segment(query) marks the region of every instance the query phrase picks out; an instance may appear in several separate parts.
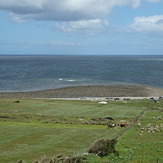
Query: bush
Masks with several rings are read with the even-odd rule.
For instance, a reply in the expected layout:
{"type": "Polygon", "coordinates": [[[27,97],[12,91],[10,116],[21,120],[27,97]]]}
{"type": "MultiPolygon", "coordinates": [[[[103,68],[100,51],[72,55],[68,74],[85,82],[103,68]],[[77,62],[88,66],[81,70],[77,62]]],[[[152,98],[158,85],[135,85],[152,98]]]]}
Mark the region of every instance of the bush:
{"type": "Polygon", "coordinates": [[[111,139],[99,139],[97,140],[92,144],[90,145],[89,149],[89,153],[91,153],[101,156],[101,157],[106,156],[112,153],[117,154],[119,153],[115,150],[115,145],[117,142],[117,140],[115,139],[109,140],[111,139]]]}
{"type": "Polygon", "coordinates": [[[40,161],[35,161],[35,163],[82,163],[83,161],[84,160],[85,160],[84,156],[74,156],[68,155],[70,156],[57,155],[59,156],[55,156],[51,159],[46,157],[47,156],[42,157],[40,161]]]}

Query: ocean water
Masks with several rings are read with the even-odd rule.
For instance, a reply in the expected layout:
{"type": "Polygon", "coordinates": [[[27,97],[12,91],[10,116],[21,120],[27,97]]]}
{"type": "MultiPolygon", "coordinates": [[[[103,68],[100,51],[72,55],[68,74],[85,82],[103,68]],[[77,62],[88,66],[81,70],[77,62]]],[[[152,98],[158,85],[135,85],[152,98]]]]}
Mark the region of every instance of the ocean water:
{"type": "Polygon", "coordinates": [[[71,56],[61,55],[57,55],[51,56],[47,55],[41,56],[37,55],[33,56],[29,55],[23,56],[18,56],[0,55],[0,92],[26,91],[30,91],[59,88],[67,86],[90,85],[101,85],[124,84],[137,84],[163,88],[163,55],[161,56],[102,56],[103,55],[95,56],[80,56],[76,55],[71,56]]]}

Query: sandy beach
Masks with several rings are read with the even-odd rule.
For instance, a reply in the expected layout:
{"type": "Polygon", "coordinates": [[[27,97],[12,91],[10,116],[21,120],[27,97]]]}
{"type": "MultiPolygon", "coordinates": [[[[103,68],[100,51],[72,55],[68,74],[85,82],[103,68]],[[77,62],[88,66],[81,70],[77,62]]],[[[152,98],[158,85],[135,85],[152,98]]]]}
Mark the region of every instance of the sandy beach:
{"type": "Polygon", "coordinates": [[[106,86],[102,85],[100,86],[79,86],[67,87],[56,89],[42,90],[38,91],[24,92],[1,92],[0,94],[0,98],[75,98],[94,97],[141,97],[156,97],[163,96],[163,89],[150,87],[146,86],[138,85],[108,85],[106,86]]]}

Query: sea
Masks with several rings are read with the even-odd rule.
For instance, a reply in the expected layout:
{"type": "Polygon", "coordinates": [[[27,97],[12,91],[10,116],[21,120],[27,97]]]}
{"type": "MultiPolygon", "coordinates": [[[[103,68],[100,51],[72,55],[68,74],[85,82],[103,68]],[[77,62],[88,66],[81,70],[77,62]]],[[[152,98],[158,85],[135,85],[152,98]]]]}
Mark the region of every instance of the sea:
{"type": "Polygon", "coordinates": [[[159,88],[163,88],[163,55],[138,56],[134,55],[118,55],[114,56],[108,55],[0,55],[0,92],[12,92],[33,91],[49,89],[54,89],[63,87],[74,86],[97,85],[112,85],[121,84],[142,85],[155,87],[159,88]]]}

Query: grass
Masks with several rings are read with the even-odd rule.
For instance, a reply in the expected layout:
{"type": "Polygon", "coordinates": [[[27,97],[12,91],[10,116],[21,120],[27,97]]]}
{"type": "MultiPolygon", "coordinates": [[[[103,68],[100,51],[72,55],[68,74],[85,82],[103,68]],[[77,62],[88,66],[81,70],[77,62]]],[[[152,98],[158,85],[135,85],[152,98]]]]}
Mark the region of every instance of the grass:
{"type": "MultiPolygon", "coordinates": [[[[139,114],[144,111],[147,107],[151,110],[144,115],[146,116],[141,119],[141,123],[146,126],[153,116],[152,112],[156,113],[156,117],[161,114],[151,109],[162,108],[162,104],[158,104],[157,108],[151,105],[148,100],[136,100],[125,103],[122,101],[117,102],[111,101],[106,105],[102,105],[97,102],[89,101],[73,101],[38,99],[0,99],[0,162],[4,163],[15,162],[21,159],[26,160],[26,162],[32,162],[44,155],[51,157],[58,154],[62,154],[66,155],[73,154],[80,154],[87,151],[90,144],[100,138],[105,138],[112,139],[116,137],[124,131],[124,128],[117,127],[113,129],[110,129],[106,126],[101,124],[113,123],[117,123],[123,120],[132,124],[139,114]],[[107,121],[103,119],[106,117],[112,117],[114,121],[107,121]],[[21,101],[18,103],[15,101],[21,101]]],[[[138,147],[147,142],[139,141],[144,137],[137,135],[137,138],[135,134],[140,132],[133,126],[129,131],[124,134],[117,144],[117,148],[121,155],[121,157],[127,157],[131,153],[137,155],[143,152],[138,147]],[[137,148],[140,152],[134,153],[137,148]]],[[[161,147],[161,138],[160,133],[157,133],[158,141],[151,135],[150,141],[153,138],[150,144],[146,146],[148,150],[151,145],[155,148],[152,151],[158,147],[161,147]]],[[[95,156],[91,156],[88,158],[89,162],[102,159],[95,156]]],[[[106,157],[101,160],[115,159],[114,160],[119,158],[111,158],[106,157]]],[[[143,134],[146,140],[149,135],[143,134]]],[[[155,152],[156,157],[162,158],[155,152]]],[[[158,150],[158,154],[163,151],[158,150]]],[[[158,121],[154,123],[161,124],[158,121]]],[[[148,155],[150,156],[152,152],[148,155]]]]}
{"type": "Polygon", "coordinates": [[[138,110],[134,111],[135,106],[140,112],[144,107],[145,106],[140,106],[140,104],[131,105],[130,103],[125,103],[121,104],[117,103],[111,103],[108,105],[104,105],[96,103],[98,102],[82,101],[72,101],[42,100],[20,100],[20,103],[15,103],[13,102],[17,100],[6,100],[6,98],[4,103],[3,101],[3,105],[0,105],[0,112],[7,113],[29,114],[47,115],[61,117],[66,116],[72,117],[74,116],[78,116],[83,117],[81,116],[88,117],[99,117],[108,115],[108,114],[113,116],[115,115],[121,117],[127,116],[125,117],[135,116],[134,112],[137,114],[138,110]],[[127,114],[133,111],[133,114],[127,114]]]}
{"type": "Polygon", "coordinates": [[[159,162],[163,162],[163,133],[162,135],[163,129],[163,125],[162,121],[163,115],[163,103],[162,102],[155,104],[151,104],[149,110],[146,111],[139,121],[141,124],[141,128],[140,128],[136,125],[133,126],[129,131],[124,134],[118,142],[117,147],[117,148],[120,152],[122,157],[123,156],[130,155],[130,162],[137,163],[137,162],[141,162],[148,163],[148,162],[152,163],[159,162]],[[149,125],[154,126],[158,125],[160,130],[161,131],[155,131],[153,130],[150,132],[147,131],[149,125]]]}
{"type": "Polygon", "coordinates": [[[41,156],[45,154],[51,156],[62,153],[65,154],[73,154],[78,151],[83,152],[82,150],[88,147],[92,140],[93,142],[100,137],[108,137],[106,136],[114,137],[116,133],[111,133],[105,128],[102,129],[96,126],[86,128],[78,126],[70,126],[64,125],[50,126],[34,124],[30,125],[24,124],[20,124],[11,124],[1,125],[1,132],[0,136],[2,140],[0,144],[0,149],[1,153],[0,154],[1,162],[17,161],[18,159],[31,160],[37,159],[41,156]]]}
{"type": "Polygon", "coordinates": [[[103,158],[99,158],[98,156],[94,156],[94,155],[88,157],[88,161],[91,163],[95,162],[100,163],[107,162],[109,159],[109,163],[162,163],[163,161],[163,131],[163,101],[154,104],[152,103],[148,103],[147,109],[144,113],[139,119],[137,123],[134,125],[128,130],[120,137],[116,146],[116,150],[119,151],[119,156],[117,157],[113,155],[108,156],[103,158]],[[154,129],[152,129],[150,133],[147,127],[151,126],[154,127],[155,125],[159,126],[159,131],[154,131],[154,129]],[[138,127],[138,123],[141,123],[141,127],[138,127]]]}

